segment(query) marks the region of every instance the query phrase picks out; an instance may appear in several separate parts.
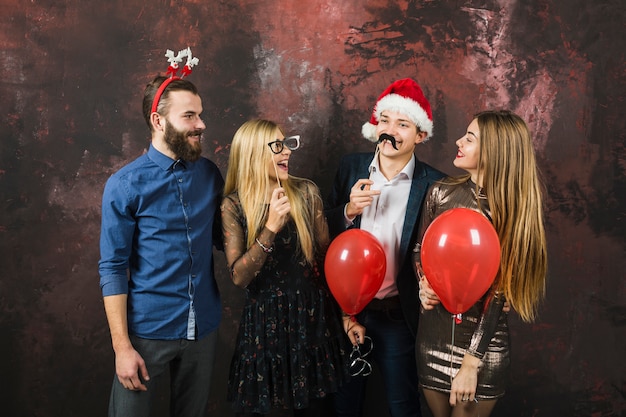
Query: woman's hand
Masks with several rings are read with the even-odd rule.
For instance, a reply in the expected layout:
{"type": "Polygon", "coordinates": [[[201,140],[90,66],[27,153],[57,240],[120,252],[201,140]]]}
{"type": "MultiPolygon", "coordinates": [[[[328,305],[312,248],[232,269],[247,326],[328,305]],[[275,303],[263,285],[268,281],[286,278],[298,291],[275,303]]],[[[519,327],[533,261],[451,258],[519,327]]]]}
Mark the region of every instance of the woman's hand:
{"type": "Polygon", "coordinates": [[[449,399],[450,406],[456,406],[458,402],[474,401],[476,392],[478,371],[481,363],[481,360],[467,353],[464,356],[461,366],[457,374],[452,380],[451,391],[449,399]]]}
{"type": "Polygon", "coordinates": [[[432,310],[436,304],[440,304],[440,300],[439,298],[430,285],[425,275],[421,275],[419,279],[419,297],[422,307],[426,310],[432,310]]]}
{"type": "Polygon", "coordinates": [[[360,324],[356,321],[356,317],[347,315],[343,315],[343,324],[344,330],[348,336],[353,346],[357,345],[364,342],[366,330],[365,327],[360,324]]]}
{"type": "MultiPolygon", "coordinates": [[[[436,304],[440,304],[440,300],[439,298],[430,285],[425,275],[422,273],[418,279],[419,291],[419,297],[422,307],[426,310],[432,310],[436,304]]],[[[503,307],[503,312],[509,313],[511,309],[510,303],[506,300],[503,307]]]]}
{"type": "Polygon", "coordinates": [[[285,193],[284,188],[280,187],[274,189],[270,200],[268,218],[265,226],[274,233],[278,233],[286,223],[289,217],[289,214],[291,209],[289,201],[285,193]]]}

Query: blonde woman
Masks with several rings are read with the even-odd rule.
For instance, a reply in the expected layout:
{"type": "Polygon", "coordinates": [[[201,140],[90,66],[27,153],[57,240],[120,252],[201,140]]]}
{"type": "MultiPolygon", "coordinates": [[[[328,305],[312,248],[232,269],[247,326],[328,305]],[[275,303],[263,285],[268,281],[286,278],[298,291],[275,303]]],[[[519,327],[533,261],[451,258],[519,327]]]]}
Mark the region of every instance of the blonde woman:
{"type": "Polygon", "coordinates": [[[486,111],[477,114],[462,137],[456,143],[459,149],[453,164],[469,173],[461,177],[445,179],[432,186],[423,207],[419,243],[431,221],[447,210],[460,207],[470,208],[484,214],[492,223],[499,237],[501,248],[501,262],[499,271],[491,288],[470,310],[463,314],[461,323],[454,326],[454,344],[452,344],[452,315],[445,310],[423,274],[420,263],[420,248],[418,243],[414,255],[416,271],[420,281],[420,297],[422,304],[418,331],[419,375],[427,402],[435,417],[489,416],[498,399],[504,395],[509,363],[509,337],[505,302],[518,312],[523,321],[530,322],[536,318],[538,306],[544,295],[547,270],[546,240],[543,219],[541,187],[531,137],[525,122],[518,116],[508,111],[486,111]]]}
{"type": "Polygon", "coordinates": [[[340,312],[327,287],[323,271],[323,257],[329,243],[328,229],[318,188],[312,181],[289,175],[289,160],[292,152],[299,147],[299,136],[286,137],[276,123],[265,120],[255,120],[244,123],[236,132],[232,141],[222,209],[222,223],[226,258],[233,282],[247,292],[230,372],[228,395],[238,416],[267,414],[274,408],[294,409],[294,416],[325,416],[325,400],[329,394],[336,391],[344,373],[342,352],[344,339],[340,312]]]}

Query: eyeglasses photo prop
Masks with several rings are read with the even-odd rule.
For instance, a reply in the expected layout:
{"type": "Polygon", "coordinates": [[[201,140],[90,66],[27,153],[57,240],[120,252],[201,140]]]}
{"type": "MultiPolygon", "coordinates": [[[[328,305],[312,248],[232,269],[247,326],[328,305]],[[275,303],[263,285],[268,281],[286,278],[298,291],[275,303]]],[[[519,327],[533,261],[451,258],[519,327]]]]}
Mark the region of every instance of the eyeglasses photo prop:
{"type": "MultiPolygon", "coordinates": [[[[300,145],[300,135],[294,135],[285,138],[282,140],[277,139],[277,140],[268,143],[269,148],[273,154],[279,154],[283,151],[285,147],[291,151],[294,151],[298,149],[300,145]]],[[[271,157],[276,175],[279,188],[281,185],[275,160],[271,157]]]]}
{"type": "Polygon", "coordinates": [[[367,360],[363,359],[371,353],[373,348],[373,344],[372,340],[369,336],[365,336],[363,344],[354,345],[349,357],[349,363],[348,368],[351,376],[367,376],[371,374],[372,370],[372,365],[367,360]]]}
{"type": "Polygon", "coordinates": [[[285,147],[292,151],[294,151],[298,149],[300,145],[300,136],[298,135],[293,136],[289,136],[282,140],[278,139],[272,142],[268,143],[268,147],[269,146],[272,153],[277,154],[281,153],[285,147]]]}

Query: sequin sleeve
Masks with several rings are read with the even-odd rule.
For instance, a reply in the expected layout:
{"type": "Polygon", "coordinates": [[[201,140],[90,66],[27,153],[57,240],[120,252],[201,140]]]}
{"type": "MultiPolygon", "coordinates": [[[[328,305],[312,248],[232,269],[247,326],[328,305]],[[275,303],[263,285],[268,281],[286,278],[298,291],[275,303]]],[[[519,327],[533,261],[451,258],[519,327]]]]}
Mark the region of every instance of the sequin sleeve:
{"type": "Polygon", "coordinates": [[[479,323],[472,336],[468,349],[468,353],[480,359],[484,357],[486,351],[494,335],[499,322],[499,318],[502,313],[502,311],[505,301],[505,297],[500,294],[495,294],[486,301],[483,313],[480,317],[479,323]]]}

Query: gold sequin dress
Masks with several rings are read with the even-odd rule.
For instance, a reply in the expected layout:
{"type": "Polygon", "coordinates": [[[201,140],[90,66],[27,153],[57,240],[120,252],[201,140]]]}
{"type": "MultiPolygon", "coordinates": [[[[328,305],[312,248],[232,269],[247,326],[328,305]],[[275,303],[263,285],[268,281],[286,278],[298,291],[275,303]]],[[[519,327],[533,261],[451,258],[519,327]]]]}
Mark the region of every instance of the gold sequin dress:
{"type": "MultiPolygon", "coordinates": [[[[509,333],[507,321],[507,314],[502,311],[504,296],[493,296],[489,290],[485,295],[463,314],[461,322],[456,325],[452,315],[440,303],[432,311],[421,308],[417,335],[418,353],[418,371],[420,383],[423,388],[449,393],[451,386],[451,379],[458,372],[464,355],[468,352],[482,360],[478,375],[476,399],[495,399],[504,395],[510,363],[509,350],[509,333]]],[[[426,229],[434,219],[445,211],[455,208],[469,208],[482,213],[491,219],[487,201],[481,189],[477,196],[476,185],[470,180],[460,184],[448,184],[445,180],[432,186],[423,206],[418,242],[421,242],[426,229]]],[[[420,262],[420,248],[419,243],[414,251],[414,262],[420,262]]]]}

